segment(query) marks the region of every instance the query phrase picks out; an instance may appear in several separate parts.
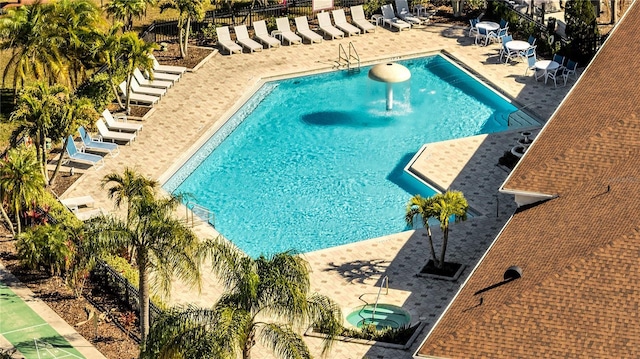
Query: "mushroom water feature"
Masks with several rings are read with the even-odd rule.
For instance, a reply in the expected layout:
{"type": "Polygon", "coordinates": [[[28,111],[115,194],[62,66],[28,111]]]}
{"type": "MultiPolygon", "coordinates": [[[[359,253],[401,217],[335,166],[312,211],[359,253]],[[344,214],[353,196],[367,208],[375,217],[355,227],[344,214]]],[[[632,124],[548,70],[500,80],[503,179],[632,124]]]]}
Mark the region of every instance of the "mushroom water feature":
{"type": "Polygon", "coordinates": [[[393,104],[393,91],[392,84],[395,83],[404,82],[410,79],[411,73],[407,67],[396,63],[391,62],[375,65],[369,70],[368,77],[375,81],[386,83],[386,110],[392,110],[393,104]]]}

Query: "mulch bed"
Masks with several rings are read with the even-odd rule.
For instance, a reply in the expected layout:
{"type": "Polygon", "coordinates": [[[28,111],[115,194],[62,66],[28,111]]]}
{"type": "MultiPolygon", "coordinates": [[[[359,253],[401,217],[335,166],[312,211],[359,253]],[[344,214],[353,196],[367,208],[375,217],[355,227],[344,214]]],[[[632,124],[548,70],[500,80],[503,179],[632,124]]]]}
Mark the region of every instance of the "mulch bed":
{"type": "Polygon", "coordinates": [[[133,359],[138,357],[139,348],[136,342],[114,324],[112,318],[119,318],[120,322],[128,323],[128,329],[138,333],[136,323],[129,320],[133,315],[120,303],[119,299],[112,296],[92,283],[88,283],[84,291],[84,295],[90,295],[92,300],[109,313],[102,313],[88,302],[84,297],[76,298],[73,293],[63,282],[60,278],[48,276],[44,271],[29,270],[21,266],[16,256],[15,241],[6,237],[9,233],[6,228],[0,225],[0,259],[5,267],[33,292],[35,296],[42,300],[50,307],[64,320],[71,325],[86,339],[91,343],[104,355],[110,359],[133,359]],[[93,310],[99,314],[103,314],[104,319],[100,319],[96,328],[91,322],[77,326],[74,325],[88,320],[88,313],[93,310]]]}
{"type": "Polygon", "coordinates": [[[166,50],[158,50],[154,51],[154,55],[160,64],[176,66],[183,66],[192,69],[196,66],[214,50],[212,49],[197,47],[189,44],[187,55],[184,59],[180,58],[179,44],[175,43],[167,43],[167,47],[166,50]]]}
{"type": "Polygon", "coordinates": [[[440,276],[449,277],[453,278],[462,265],[458,263],[444,262],[443,268],[437,268],[434,264],[433,260],[429,260],[427,264],[423,267],[420,273],[427,274],[431,274],[440,276]]]}

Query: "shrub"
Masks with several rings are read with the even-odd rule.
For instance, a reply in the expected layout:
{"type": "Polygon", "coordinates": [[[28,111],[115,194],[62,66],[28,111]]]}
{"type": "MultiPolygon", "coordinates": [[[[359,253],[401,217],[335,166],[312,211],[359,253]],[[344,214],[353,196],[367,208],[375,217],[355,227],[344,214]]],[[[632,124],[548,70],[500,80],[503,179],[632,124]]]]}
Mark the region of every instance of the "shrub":
{"type": "Polygon", "coordinates": [[[18,255],[22,263],[29,268],[34,269],[41,267],[46,268],[51,276],[56,275],[61,276],[69,270],[74,250],[74,244],[70,239],[70,235],[63,226],[57,224],[53,225],[43,225],[31,228],[19,235],[16,245],[18,255]]]}
{"type": "Polygon", "coordinates": [[[78,97],[86,97],[91,101],[96,109],[104,109],[107,105],[115,100],[115,96],[107,73],[101,73],[92,77],[75,92],[78,97]]]}
{"type": "MultiPolygon", "coordinates": [[[[138,289],[139,279],[139,274],[138,270],[131,265],[125,258],[118,256],[107,256],[102,259],[107,263],[107,265],[117,272],[121,274],[132,286],[138,289]]],[[[168,308],[168,307],[161,298],[157,295],[151,293],[151,301],[158,307],[163,310],[168,308]]]]}

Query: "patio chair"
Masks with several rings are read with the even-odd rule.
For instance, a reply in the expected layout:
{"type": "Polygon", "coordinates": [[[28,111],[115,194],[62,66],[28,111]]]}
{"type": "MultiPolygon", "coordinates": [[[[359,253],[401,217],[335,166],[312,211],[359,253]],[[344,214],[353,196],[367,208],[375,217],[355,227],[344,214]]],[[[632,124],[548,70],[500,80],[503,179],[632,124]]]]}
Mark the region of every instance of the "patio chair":
{"type": "Polygon", "coordinates": [[[577,68],[578,64],[572,60],[568,60],[567,64],[564,68],[562,72],[562,76],[564,80],[565,87],[569,77],[569,76],[574,75],[576,81],[577,79],[577,68]]]}
{"type": "Polygon", "coordinates": [[[381,7],[383,18],[383,25],[386,24],[390,28],[394,27],[399,31],[405,30],[409,30],[411,28],[411,24],[408,23],[401,19],[396,17],[391,4],[388,4],[381,7]]]}
{"type": "Polygon", "coordinates": [[[503,19],[501,19],[499,25],[500,29],[504,28],[508,28],[508,21],[507,21],[503,19]]]}
{"type": "Polygon", "coordinates": [[[351,6],[350,8],[353,25],[354,24],[364,32],[375,32],[377,27],[377,26],[368,21],[365,17],[364,11],[362,5],[355,6],[351,6]]]}
{"type": "Polygon", "coordinates": [[[153,68],[154,72],[168,73],[173,74],[177,74],[181,75],[185,73],[187,70],[187,68],[182,66],[160,65],[157,60],[153,55],[150,55],[151,60],[152,58],[153,64],[153,68]]]}
{"type": "Polygon", "coordinates": [[[534,46],[536,42],[536,38],[533,35],[529,35],[527,42],[532,46],[534,46]]]}
{"type": "Polygon", "coordinates": [[[362,31],[357,27],[347,22],[345,13],[343,9],[339,9],[337,10],[333,10],[332,12],[334,20],[335,26],[344,32],[347,36],[360,35],[362,31]]]}
{"type": "Polygon", "coordinates": [[[512,35],[508,35],[504,37],[503,36],[502,43],[499,55],[500,55],[499,60],[501,62],[503,57],[505,57],[505,62],[508,62],[511,58],[512,56],[517,55],[516,53],[509,50],[506,45],[511,41],[513,40],[513,39],[512,35]]]}
{"type": "Polygon", "coordinates": [[[98,155],[85,153],[78,151],[73,138],[71,135],[68,138],[67,144],[65,149],[68,157],[63,160],[63,164],[67,164],[71,161],[83,163],[87,164],[91,164],[96,170],[100,168],[104,165],[104,158],[98,155]]]}
{"type": "MultiPolygon", "coordinates": [[[[136,92],[131,91],[130,96],[129,94],[130,101],[136,104],[151,105],[155,105],[160,99],[161,97],[142,94],[134,93],[136,92]]],[[[119,83],[119,87],[122,93],[121,97],[123,101],[126,101],[126,95],[127,91],[126,86],[126,82],[119,83]]]]}
{"type": "Polygon", "coordinates": [[[552,61],[553,61],[559,64],[561,68],[564,68],[564,64],[565,60],[564,56],[560,55],[556,53],[557,54],[554,54],[552,61]]]}
{"type": "Polygon", "coordinates": [[[536,81],[540,79],[540,78],[544,76],[544,71],[540,70],[535,66],[537,61],[537,57],[535,51],[535,46],[528,49],[526,55],[526,64],[527,66],[525,70],[525,75],[526,77],[529,70],[533,70],[536,81]]]}
{"type": "Polygon", "coordinates": [[[308,21],[306,16],[299,16],[294,19],[295,21],[297,33],[304,39],[307,39],[311,44],[316,43],[322,43],[323,37],[309,28],[308,21]]]}
{"type": "Polygon", "coordinates": [[[114,130],[120,132],[130,132],[137,133],[138,131],[142,131],[143,125],[139,124],[126,122],[126,117],[121,118],[125,121],[120,122],[116,120],[108,109],[105,109],[102,114],[102,118],[104,118],[107,126],[110,130],[114,130]]]}
{"type": "Polygon", "coordinates": [[[478,32],[478,28],[476,26],[479,21],[477,20],[479,19],[471,19],[469,21],[470,23],[470,27],[468,36],[470,37],[474,37],[476,36],[478,32]]]}
{"type": "Polygon", "coordinates": [[[396,13],[398,17],[407,22],[411,24],[415,24],[419,25],[423,23],[421,19],[415,16],[410,12],[407,0],[395,0],[396,9],[396,13]]]}
{"type": "Polygon", "coordinates": [[[290,27],[289,20],[287,17],[283,17],[276,19],[277,32],[276,36],[280,36],[284,40],[290,45],[297,44],[302,44],[302,38],[293,32],[290,27]]]}
{"type": "Polygon", "coordinates": [[[103,216],[107,213],[101,208],[97,208],[84,211],[82,211],[77,208],[69,208],[74,214],[78,219],[84,222],[97,217],[103,216]]]}
{"type": "Polygon", "coordinates": [[[275,47],[279,47],[281,44],[280,40],[272,36],[268,33],[266,22],[263,20],[258,21],[254,21],[253,24],[256,39],[263,44],[267,46],[267,48],[275,47]]]}
{"type": "Polygon", "coordinates": [[[483,42],[483,46],[485,46],[488,44],[489,36],[490,32],[486,29],[482,27],[478,27],[477,30],[478,30],[475,39],[475,43],[477,46],[479,41],[483,42]]]}
{"type": "Polygon", "coordinates": [[[145,78],[141,71],[137,68],[135,68],[133,73],[136,80],[139,84],[143,86],[164,89],[168,89],[173,85],[173,81],[165,81],[156,79],[152,80],[145,78]]]}
{"type": "Polygon", "coordinates": [[[323,32],[325,36],[328,35],[332,39],[340,38],[344,38],[344,32],[343,32],[332,24],[329,12],[319,12],[317,16],[319,27],[319,29],[323,32]]]}
{"type": "Polygon", "coordinates": [[[251,39],[248,33],[246,25],[238,25],[234,27],[236,35],[237,42],[241,44],[245,48],[249,50],[251,54],[256,51],[263,51],[263,45],[252,39],[251,39]]]}
{"type": "Polygon", "coordinates": [[[232,40],[230,34],[228,26],[216,27],[216,32],[218,40],[217,41],[220,46],[228,51],[230,56],[234,53],[242,53],[242,47],[232,40]]]}
{"type": "Polygon", "coordinates": [[[548,79],[552,79],[554,82],[554,87],[557,87],[557,81],[558,77],[562,76],[563,72],[563,70],[559,68],[556,68],[556,69],[549,71],[547,71],[545,81],[545,85],[548,79]]]}
{"type": "Polygon", "coordinates": [[[120,142],[129,143],[134,140],[135,140],[136,134],[132,133],[118,132],[109,130],[105,123],[104,123],[102,119],[98,119],[96,122],[96,126],[98,130],[99,135],[99,139],[103,141],[108,140],[112,142],[120,142]]]}
{"type": "Polygon", "coordinates": [[[114,143],[109,143],[95,140],[91,138],[85,128],[81,126],[78,129],[83,146],[81,151],[85,152],[86,150],[103,151],[108,152],[112,157],[116,157],[119,153],[119,146],[114,143]]]}
{"type": "Polygon", "coordinates": [[[501,28],[496,32],[489,32],[487,36],[488,37],[488,41],[493,42],[498,42],[502,43],[503,42],[503,38],[507,36],[507,29],[505,28],[501,28]]]}

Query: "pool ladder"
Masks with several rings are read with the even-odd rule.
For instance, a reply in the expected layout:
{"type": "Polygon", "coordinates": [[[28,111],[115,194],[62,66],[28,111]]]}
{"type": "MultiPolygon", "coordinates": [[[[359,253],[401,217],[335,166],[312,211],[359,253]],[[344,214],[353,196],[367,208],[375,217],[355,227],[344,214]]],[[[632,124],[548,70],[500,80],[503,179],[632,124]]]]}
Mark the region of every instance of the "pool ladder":
{"type": "MultiPolygon", "coordinates": [[[[384,276],[381,282],[377,293],[376,298],[370,320],[372,324],[375,320],[375,316],[380,297],[383,287],[387,288],[386,289],[385,295],[388,295],[389,285],[389,280],[388,276],[384,276]]],[[[361,312],[370,304],[363,299],[362,298],[363,296],[370,293],[365,293],[358,298],[365,303],[365,306],[360,310],[359,315],[362,318],[361,323],[366,324],[369,319],[365,317],[361,312]]]]}
{"type": "Polygon", "coordinates": [[[187,224],[191,223],[191,227],[194,227],[195,225],[200,223],[200,220],[204,221],[206,220],[208,224],[215,228],[215,216],[213,212],[204,207],[192,202],[188,202],[185,204],[186,212],[186,220],[187,224]],[[195,217],[199,217],[197,223],[195,217]]]}
{"type": "Polygon", "coordinates": [[[342,44],[339,44],[339,50],[338,67],[343,66],[343,60],[346,65],[348,71],[351,72],[351,71],[358,72],[360,71],[360,58],[355,47],[352,42],[349,42],[348,47],[348,54],[342,44]],[[352,63],[357,66],[352,68],[352,63]]]}

